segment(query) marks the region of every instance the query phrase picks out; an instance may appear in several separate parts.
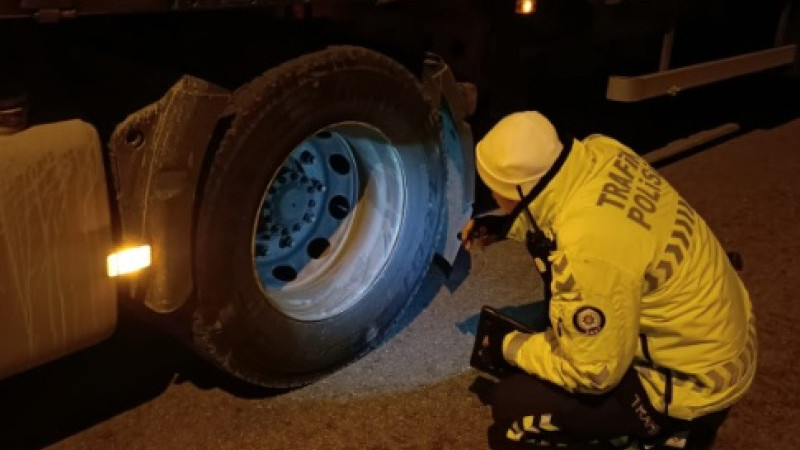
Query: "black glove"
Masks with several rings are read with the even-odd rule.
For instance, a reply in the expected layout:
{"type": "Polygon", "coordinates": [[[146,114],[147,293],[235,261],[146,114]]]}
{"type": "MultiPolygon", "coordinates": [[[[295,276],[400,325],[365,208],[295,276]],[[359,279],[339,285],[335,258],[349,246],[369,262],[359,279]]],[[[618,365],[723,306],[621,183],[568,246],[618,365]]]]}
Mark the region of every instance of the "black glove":
{"type": "Polygon", "coordinates": [[[477,238],[485,236],[490,236],[497,240],[501,240],[505,239],[513,223],[513,217],[506,215],[497,216],[495,215],[484,215],[473,219],[474,223],[473,229],[470,238],[477,238]]]}
{"type": "Polygon", "coordinates": [[[503,338],[512,331],[532,332],[528,328],[488,306],[484,306],[481,310],[479,322],[470,362],[471,366],[480,371],[498,378],[502,378],[513,373],[519,372],[519,369],[511,365],[504,359],[502,350],[503,338]]]}

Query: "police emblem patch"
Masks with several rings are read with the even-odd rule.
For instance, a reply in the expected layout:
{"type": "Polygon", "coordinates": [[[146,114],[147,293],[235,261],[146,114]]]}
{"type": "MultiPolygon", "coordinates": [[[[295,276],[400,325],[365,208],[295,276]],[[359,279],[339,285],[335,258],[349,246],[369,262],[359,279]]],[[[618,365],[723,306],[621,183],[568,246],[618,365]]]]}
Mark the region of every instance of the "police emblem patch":
{"type": "Polygon", "coordinates": [[[594,335],[600,332],[604,328],[605,322],[605,317],[602,311],[595,307],[585,306],[578,309],[573,316],[573,323],[576,329],[582,333],[588,335],[594,335]]]}

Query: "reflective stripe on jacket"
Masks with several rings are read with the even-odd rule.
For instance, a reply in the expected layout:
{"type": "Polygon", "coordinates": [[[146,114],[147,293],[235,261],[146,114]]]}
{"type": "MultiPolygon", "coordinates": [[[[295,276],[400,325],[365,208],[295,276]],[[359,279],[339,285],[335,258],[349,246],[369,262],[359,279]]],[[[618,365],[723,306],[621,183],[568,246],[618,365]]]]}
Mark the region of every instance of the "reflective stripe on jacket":
{"type": "MultiPolygon", "coordinates": [[[[633,363],[653,405],[661,411],[667,410],[666,396],[671,395],[667,413],[675,418],[690,419],[726,408],[742,396],[754,378],[757,353],[756,329],[749,295],[716,238],[701,217],[679,195],[666,180],[633,151],[609,137],[595,135],[574,143],[565,164],[529,207],[539,227],[559,244],[549,258],[553,268],[552,295],[549,313],[553,329],[533,335],[512,333],[503,341],[506,358],[524,370],[572,391],[599,394],[614,387],[633,363]]],[[[530,225],[524,214],[519,215],[508,237],[522,241],[530,225]]]]}

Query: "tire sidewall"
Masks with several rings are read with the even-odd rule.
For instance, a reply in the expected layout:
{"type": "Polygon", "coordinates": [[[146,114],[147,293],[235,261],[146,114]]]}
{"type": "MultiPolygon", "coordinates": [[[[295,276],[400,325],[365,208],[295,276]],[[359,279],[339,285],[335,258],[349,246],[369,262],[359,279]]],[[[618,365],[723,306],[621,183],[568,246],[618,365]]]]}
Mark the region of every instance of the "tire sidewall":
{"type": "MultiPolygon", "coordinates": [[[[198,220],[196,276],[199,305],[197,325],[218,360],[223,356],[236,367],[228,367],[244,378],[270,384],[295,383],[328,372],[369,349],[397,316],[419,285],[429,265],[441,217],[444,167],[438,144],[438,128],[417,84],[390,73],[397,68],[377,58],[379,71],[357,59],[344,62],[333,57],[328,65],[299,65],[294,75],[276,79],[265,77],[263,94],[242,109],[223,143],[210,175],[198,220]],[[406,193],[405,210],[396,245],[386,266],[359,302],[340,314],[321,321],[299,321],[288,317],[273,307],[261,289],[253,267],[252,241],[255,218],[270,180],[298,144],[324,127],[344,121],[369,124],[384,134],[397,150],[402,160],[406,193]]],[[[353,283],[359,280],[341,279],[336,283],[353,283]]]]}

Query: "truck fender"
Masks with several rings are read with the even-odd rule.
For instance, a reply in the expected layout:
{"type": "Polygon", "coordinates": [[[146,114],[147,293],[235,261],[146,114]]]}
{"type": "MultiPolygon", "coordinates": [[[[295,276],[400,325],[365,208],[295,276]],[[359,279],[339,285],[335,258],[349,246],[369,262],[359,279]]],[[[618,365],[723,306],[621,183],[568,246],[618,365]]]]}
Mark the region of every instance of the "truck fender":
{"type": "Polygon", "coordinates": [[[441,144],[447,159],[446,198],[447,211],[445,224],[435,252],[448,263],[452,265],[461,244],[456,235],[471,216],[475,192],[475,169],[472,130],[466,119],[475,112],[477,97],[475,85],[467,83],[458,83],[449,67],[438,55],[429,54],[425,61],[422,78],[424,88],[435,110],[440,111],[441,121],[441,144]]]}
{"type": "Polygon", "coordinates": [[[225,109],[229,104],[231,92],[196,77],[184,76],[158,101],[129,116],[115,128],[109,143],[112,169],[123,242],[145,242],[152,246],[152,264],[147,278],[136,285],[134,295],[155,311],[164,313],[176,310],[186,302],[193,289],[192,266],[192,236],[198,183],[205,166],[214,152],[215,136],[221,136],[226,129],[225,109]]]}

